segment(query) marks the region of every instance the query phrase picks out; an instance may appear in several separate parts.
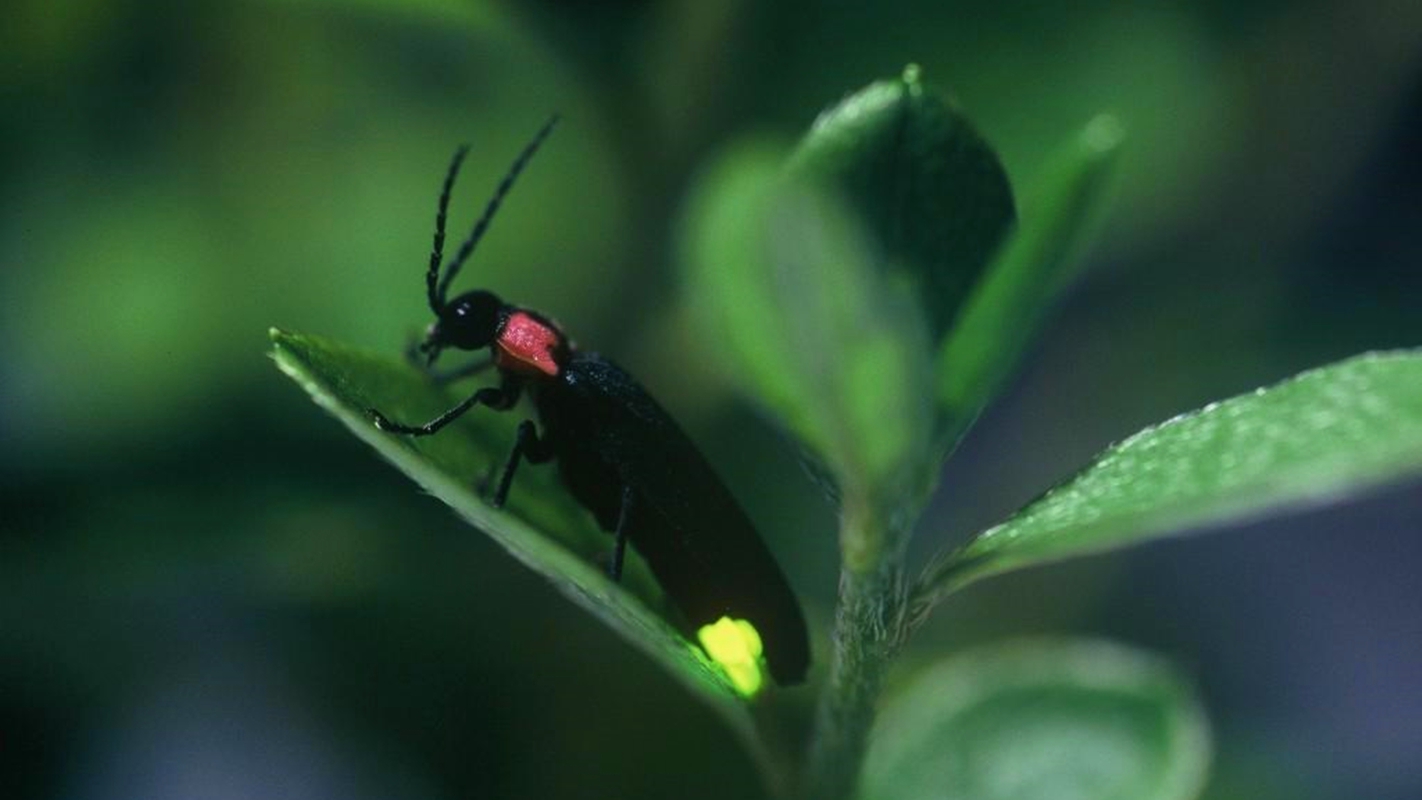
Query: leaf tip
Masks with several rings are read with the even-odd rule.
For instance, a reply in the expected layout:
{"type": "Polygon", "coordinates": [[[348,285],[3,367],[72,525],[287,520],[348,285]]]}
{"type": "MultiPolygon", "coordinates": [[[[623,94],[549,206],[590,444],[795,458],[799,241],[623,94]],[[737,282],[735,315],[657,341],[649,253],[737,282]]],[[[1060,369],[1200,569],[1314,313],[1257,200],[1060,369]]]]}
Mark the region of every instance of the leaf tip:
{"type": "Polygon", "coordinates": [[[1081,141],[1086,149],[1099,155],[1106,155],[1119,148],[1126,136],[1125,126],[1114,113],[1102,113],[1091,119],[1082,131],[1081,141]]]}
{"type": "Polygon", "coordinates": [[[922,89],[921,79],[922,77],[922,71],[920,66],[916,63],[911,62],[905,66],[901,74],[901,82],[910,93],[919,93],[922,89]]]}

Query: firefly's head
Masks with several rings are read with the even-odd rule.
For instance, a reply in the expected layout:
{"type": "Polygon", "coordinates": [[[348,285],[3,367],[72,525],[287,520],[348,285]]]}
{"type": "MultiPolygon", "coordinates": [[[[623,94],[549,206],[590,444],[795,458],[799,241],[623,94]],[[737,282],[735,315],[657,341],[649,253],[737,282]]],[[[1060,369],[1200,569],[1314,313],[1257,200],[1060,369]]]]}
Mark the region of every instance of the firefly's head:
{"type": "Polygon", "coordinates": [[[498,297],[487,291],[472,291],[447,300],[451,283],[484,234],[508,191],[529,160],[559,120],[556,115],[547,121],[514,162],[469,235],[447,266],[442,263],[446,216],[455,179],[468,150],[468,145],[458,148],[447,172],[439,201],[434,242],[426,278],[428,302],[437,319],[428,330],[419,351],[427,354],[431,364],[444,347],[472,350],[491,345],[506,314],[504,305],[498,297]]]}
{"type": "Polygon", "coordinates": [[[477,350],[491,345],[496,338],[505,313],[504,303],[492,292],[476,290],[461,295],[437,309],[437,320],[428,328],[424,342],[420,347],[421,352],[427,353],[431,364],[441,349],[452,346],[464,350],[477,350]]]}

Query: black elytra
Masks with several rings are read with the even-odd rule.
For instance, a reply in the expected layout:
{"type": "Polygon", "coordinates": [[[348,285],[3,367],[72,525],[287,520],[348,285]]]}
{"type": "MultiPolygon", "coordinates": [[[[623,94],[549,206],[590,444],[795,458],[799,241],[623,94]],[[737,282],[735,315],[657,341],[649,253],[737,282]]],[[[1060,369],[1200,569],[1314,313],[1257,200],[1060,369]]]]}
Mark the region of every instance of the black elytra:
{"type": "Polygon", "coordinates": [[[459,371],[460,377],[494,366],[500,375],[499,385],[480,388],[459,404],[421,426],[398,424],[372,408],[369,413],[380,430],[414,436],[431,435],[478,405],[501,411],[512,409],[526,389],[541,425],[525,419],[492,493],[491,503],[503,507],[519,464],[554,462],[568,491],[615,540],[608,574],[618,580],[627,541],[642,555],[691,633],[726,616],[750,621],[761,636],[768,671],[779,685],[795,684],[804,680],[810,657],[808,635],[799,603],[774,559],[739,504],[684,431],[633,377],[602,355],[575,350],[558,326],[538,313],[508,304],[489,291],[475,290],[447,300],[450,283],[476,247],[512,185],[558,121],[556,114],[542,127],[515,160],[469,235],[447,266],[442,266],[446,216],[453,185],[469,147],[459,147],[449,167],[439,199],[433,248],[426,277],[428,303],[436,318],[419,348],[430,367],[443,349],[489,350],[489,358],[459,371]]]}

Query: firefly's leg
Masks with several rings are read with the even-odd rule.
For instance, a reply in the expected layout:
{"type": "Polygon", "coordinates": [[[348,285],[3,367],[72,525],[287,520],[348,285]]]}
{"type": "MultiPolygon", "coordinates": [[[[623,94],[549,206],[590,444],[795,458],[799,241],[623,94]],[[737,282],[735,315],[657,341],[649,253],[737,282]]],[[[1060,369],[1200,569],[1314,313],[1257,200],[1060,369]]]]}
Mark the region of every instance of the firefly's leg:
{"type": "Polygon", "coordinates": [[[622,500],[615,532],[614,547],[608,566],[609,577],[615,582],[620,581],[624,558],[627,539],[627,532],[626,527],[632,505],[633,491],[631,486],[624,486],[622,494],[622,500]]]}
{"type": "Polygon", "coordinates": [[[501,508],[505,505],[514,474],[521,460],[534,464],[544,463],[554,457],[553,449],[547,438],[539,436],[532,420],[524,420],[519,426],[516,442],[505,464],[503,472],[491,503],[496,508],[501,508]]]}
{"type": "Polygon", "coordinates": [[[373,420],[377,428],[387,432],[417,436],[432,435],[477,405],[484,405],[496,410],[507,410],[517,402],[520,392],[520,385],[515,381],[507,379],[501,386],[481,388],[464,401],[423,425],[411,426],[393,422],[376,409],[367,409],[367,413],[373,420]]]}

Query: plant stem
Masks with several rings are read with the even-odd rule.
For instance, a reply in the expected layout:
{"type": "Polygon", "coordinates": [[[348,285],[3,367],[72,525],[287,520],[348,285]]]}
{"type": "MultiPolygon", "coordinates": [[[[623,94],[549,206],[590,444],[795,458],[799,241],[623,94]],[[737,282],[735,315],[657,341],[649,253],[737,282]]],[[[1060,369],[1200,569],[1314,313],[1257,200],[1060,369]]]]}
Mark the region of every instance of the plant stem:
{"type": "Polygon", "coordinates": [[[834,645],[830,675],[817,711],[802,796],[814,800],[843,800],[855,790],[878,700],[889,663],[902,645],[904,628],[903,538],[885,530],[882,518],[869,511],[872,505],[846,503],[841,535],[844,557],[833,636],[834,645]]]}

